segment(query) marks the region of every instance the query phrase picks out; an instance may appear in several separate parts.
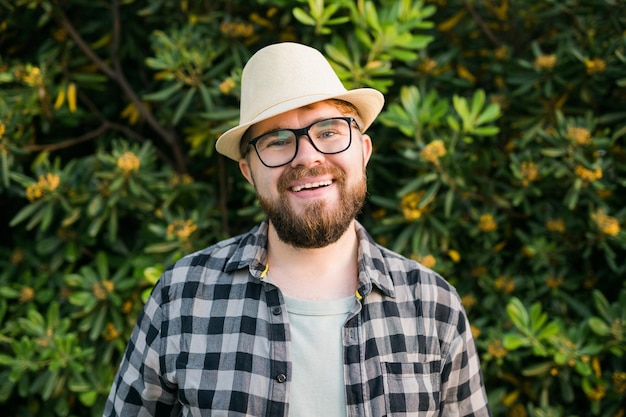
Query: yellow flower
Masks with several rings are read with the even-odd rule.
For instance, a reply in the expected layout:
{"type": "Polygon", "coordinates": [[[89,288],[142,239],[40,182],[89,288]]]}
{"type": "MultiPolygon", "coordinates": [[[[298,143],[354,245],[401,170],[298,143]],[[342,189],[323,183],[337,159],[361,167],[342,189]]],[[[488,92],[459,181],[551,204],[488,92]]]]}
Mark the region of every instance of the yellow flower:
{"type": "Polygon", "coordinates": [[[408,221],[413,221],[419,219],[425,212],[426,207],[419,208],[419,204],[422,198],[425,193],[424,191],[417,191],[408,194],[403,197],[400,204],[401,208],[404,218],[408,221]]]}
{"type": "Polygon", "coordinates": [[[59,27],[60,28],[57,28],[52,31],[52,35],[55,40],[59,42],[62,42],[67,39],[67,35],[68,35],[67,31],[63,28],[59,27]]]}
{"type": "Polygon", "coordinates": [[[585,63],[586,70],[587,74],[591,75],[603,72],[606,70],[606,62],[603,60],[599,58],[595,58],[591,59],[585,59],[584,63],[585,63]]]}
{"type": "Polygon", "coordinates": [[[565,231],[565,224],[563,220],[564,219],[557,218],[559,219],[548,219],[546,222],[546,229],[551,232],[564,233],[565,231]]]}
{"type": "Polygon", "coordinates": [[[134,104],[135,103],[129,102],[122,111],[121,113],[121,117],[124,118],[128,119],[128,120],[131,125],[135,125],[139,119],[140,117],[140,113],[138,109],[134,104]]]}
{"type": "Polygon", "coordinates": [[[72,82],[68,83],[67,92],[68,107],[71,113],[75,112],[77,107],[76,103],[77,95],[76,84],[72,82]]]}
{"type": "Polygon", "coordinates": [[[508,350],[504,348],[502,341],[498,339],[495,339],[490,342],[488,346],[488,353],[497,358],[501,358],[505,356],[508,352],[508,350]]]}
{"type": "Polygon", "coordinates": [[[475,296],[471,294],[467,294],[461,297],[461,299],[462,305],[467,309],[469,309],[474,306],[477,302],[477,300],[475,296]]]}
{"type": "Polygon", "coordinates": [[[175,237],[179,239],[184,240],[188,239],[191,235],[197,229],[197,225],[191,220],[175,220],[174,222],[170,223],[167,227],[166,233],[168,238],[175,237]]]}
{"type": "Polygon", "coordinates": [[[620,394],[625,393],[626,393],[626,372],[624,372],[614,371],[612,377],[613,384],[615,388],[616,393],[620,394]]]}
{"type": "Polygon", "coordinates": [[[102,287],[108,292],[113,292],[115,287],[114,282],[110,280],[104,280],[102,283],[102,287]]]}
{"type": "Polygon", "coordinates": [[[591,134],[588,129],[580,127],[569,127],[566,136],[571,140],[580,145],[586,145],[591,143],[591,134]]]}
{"type": "Polygon", "coordinates": [[[456,263],[460,262],[461,257],[458,251],[454,250],[455,249],[451,249],[448,251],[448,255],[454,263],[456,263]]]}
{"type": "Polygon", "coordinates": [[[446,154],[446,149],[444,144],[442,140],[437,139],[427,144],[424,148],[420,153],[420,157],[434,164],[438,164],[439,159],[446,154]]]}
{"type": "Polygon", "coordinates": [[[40,69],[37,67],[30,67],[30,66],[26,68],[26,74],[22,76],[22,81],[28,85],[38,87],[43,86],[43,76],[40,69]]]}
{"type": "Polygon", "coordinates": [[[51,173],[46,173],[38,177],[38,182],[34,184],[29,185],[26,189],[26,196],[29,201],[33,201],[38,199],[52,192],[57,189],[60,184],[60,178],[57,174],[51,173]]]}
{"type": "Polygon", "coordinates": [[[477,278],[482,276],[486,274],[487,270],[488,269],[484,266],[475,266],[471,269],[471,273],[470,271],[472,277],[477,278]]]}
{"type": "Polygon", "coordinates": [[[21,248],[17,247],[15,248],[14,248],[10,256],[10,263],[13,265],[17,265],[23,262],[25,258],[24,252],[21,248]]]}
{"type": "Polygon", "coordinates": [[[597,168],[593,170],[588,169],[581,165],[577,165],[575,168],[575,175],[580,178],[586,183],[590,183],[602,178],[602,168],[597,168]]]}
{"type": "Polygon", "coordinates": [[[563,277],[559,277],[549,276],[547,279],[546,284],[548,288],[554,289],[558,288],[562,285],[564,281],[563,277]]]}
{"type": "Polygon", "coordinates": [[[526,408],[523,404],[519,403],[514,403],[511,407],[508,413],[508,417],[527,417],[527,413],[526,408]]]}
{"type": "Polygon", "coordinates": [[[113,322],[108,322],[106,326],[105,330],[103,334],[103,338],[108,341],[110,341],[116,339],[120,336],[120,334],[113,322]]]}
{"type": "Polygon", "coordinates": [[[598,197],[604,200],[605,200],[613,195],[613,191],[608,189],[598,189],[597,192],[598,197]]]}
{"type": "Polygon", "coordinates": [[[239,22],[231,22],[225,21],[220,24],[220,30],[222,34],[228,37],[233,38],[247,38],[253,35],[254,29],[252,25],[250,24],[239,22]]]}
{"type": "Polygon", "coordinates": [[[26,286],[20,291],[19,300],[18,298],[19,303],[23,304],[31,301],[34,299],[35,293],[33,288],[26,286]]]}
{"type": "Polygon", "coordinates": [[[528,187],[530,183],[536,181],[539,177],[539,168],[534,162],[523,161],[520,165],[521,175],[522,173],[522,183],[524,187],[528,187]]]}
{"type": "Polygon", "coordinates": [[[220,83],[219,88],[220,92],[225,95],[229,93],[236,85],[235,81],[230,77],[229,77],[220,83]]]}
{"type": "Polygon", "coordinates": [[[117,167],[121,169],[126,176],[139,170],[141,164],[140,160],[133,152],[127,151],[118,158],[117,163],[117,167]]]}
{"type": "Polygon", "coordinates": [[[484,214],[480,216],[478,226],[479,230],[483,232],[491,232],[497,230],[498,226],[493,217],[493,215],[489,214],[484,214]]]}
{"type": "Polygon", "coordinates": [[[383,219],[387,214],[387,210],[383,208],[380,208],[380,209],[373,211],[371,215],[373,219],[378,220],[383,219]]]}
{"type": "Polygon", "coordinates": [[[97,300],[105,300],[107,297],[107,291],[103,285],[99,282],[96,282],[92,284],[92,291],[97,300]]]}
{"type": "Polygon", "coordinates": [[[132,300],[127,300],[123,303],[122,307],[122,311],[126,314],[128,314],[132,311],[133,305],[134,304],[132,300]]]}
{"type": "Polygon", "coordinates": [[[501,290],[505,293],[509,294],[513,292],[515,289],[515,283],[512,277],[506,276],[504,276],[504,275],[499,277],[494,281],[494,285],[496,289],[501,290]]]}
{"type": "Polygon", "coordinates": [[[437,67],[437,63],[434,59],[430,58],[426,58],[425,60],[421,62],[418,66],[418,70],[421,72],[428,74],[433,72],[433,70],[437,67]]]}
{"type": "Polygon", "coordinates": [[[621,229],[619,222],[616,218],[608,215],[601,209],[600,209],[590,215],[602,233],[607,235],[614,236],[618,235],[621,229]]]}
{"type": "Polygon", "coordinates": [[[426,255],[417,259],[421,264],[427,268],[431,268],[432,270],[436,264],[436,259],[433,255],[429,254],[426,255]]]}
{"type": "Polygon", "coordinates": [[[506,45],[502,45],[495,50],[495,55],[496,59],[501,60],[505,59],[507,57],[509,49],[506,45]]]}
{"type": "Polygon", "coordinates": [[[183,185],[187,185],[193,183],[193,177],[188,174],[176,174],[169,181],[172,186],[177,186],[183,184],[183,185]]]}
{"type": "Polygon", "coordinates": [[[594,401],[599,400],[605,397],[606,393],[606,387],[601,385],[602,386],[597,386],[596,388],[592,389],[588,392],[587,391],[587,396],[590,400],[594,401]]]}
{"type": "Polygon", "coordinates": [[[557,57],[554,55],[540,55],[535,59],[534,64],[535,67],[541,69],[546,69],[548,70],[553,69],[557,62],[557,57]]]}
{"type": "Polygon", "coordinates": [[[456,26],[466,14],[466,10],[465,9],[461,9],[460,11],[445,21],[437,25],[437,29],[440,31],[444,32],[449,31],[456,27],[456,26]]]}
{"type": "Polygon", "coordinates": [[[462,65],[457,65],[457,73],[459,77],[465,79],[471,83],[473,84],[476,82],[476,78],[469,70],[469,69],[462,65]]]}

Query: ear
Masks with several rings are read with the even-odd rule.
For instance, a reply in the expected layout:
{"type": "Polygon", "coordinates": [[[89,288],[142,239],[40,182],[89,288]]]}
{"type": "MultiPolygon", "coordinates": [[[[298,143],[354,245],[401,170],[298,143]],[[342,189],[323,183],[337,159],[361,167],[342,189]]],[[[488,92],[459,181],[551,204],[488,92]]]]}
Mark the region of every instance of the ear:
{"type": "Polygon", "coordinates": [[[242,174],[247,180],[250,184],[254,186],[254,180],[252,175],[251,168],[249,162],[246,158],[241,158],[239,161],[239,167],[242,174]]]}
{"type": "Polygon", "coordinates": [[[362,138],[362,146],[363,154],[364,166],[367,166],[368,163],[373,151],[373,146],[372,141],[369,135],[363,133],[362,138]]]}

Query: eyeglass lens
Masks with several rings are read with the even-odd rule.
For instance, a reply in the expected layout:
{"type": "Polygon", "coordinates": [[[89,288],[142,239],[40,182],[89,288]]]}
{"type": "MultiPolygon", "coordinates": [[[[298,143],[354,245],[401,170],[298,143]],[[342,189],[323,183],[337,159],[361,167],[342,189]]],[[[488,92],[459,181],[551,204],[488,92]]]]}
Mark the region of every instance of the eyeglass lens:
{"type": "Polygon", "coordinates": [[[302,129],[282,129],[270,132],[250,141],[255,147],[257,153],[262,162],[269,167],[275,167],[287,164],[294,159],[297,152],[299,138],[303,135],[307,135],[318,152],[326,154],[333,154],[343,152],[350,146],[351,140],[351,125],[353,118],[345,118],[331,118],[322,120],[302,129]]]}

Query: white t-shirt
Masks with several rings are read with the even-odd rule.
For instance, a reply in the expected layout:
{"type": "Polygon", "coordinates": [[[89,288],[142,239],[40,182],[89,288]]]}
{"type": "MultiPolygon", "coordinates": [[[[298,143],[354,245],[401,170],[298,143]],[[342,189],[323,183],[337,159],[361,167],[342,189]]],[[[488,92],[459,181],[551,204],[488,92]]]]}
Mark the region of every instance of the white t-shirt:
{"type": "Polygon", "coordinates": [[[297,417],[346,416],[346,399],[343,369],[343,354],[342,331],[348,313],[356,303],[356,298],[352,296],[343,299],[327,301],[304,300],[285,297],[289,320],[292,343],[291,348],[293,368],[289,402],[289,416],[297,417]]]}

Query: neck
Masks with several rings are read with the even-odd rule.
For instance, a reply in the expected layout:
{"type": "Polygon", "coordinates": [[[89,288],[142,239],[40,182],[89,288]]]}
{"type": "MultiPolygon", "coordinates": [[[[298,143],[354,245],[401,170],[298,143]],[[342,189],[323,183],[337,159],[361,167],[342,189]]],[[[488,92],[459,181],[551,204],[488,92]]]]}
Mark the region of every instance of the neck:
{"type": "Polygon", "coordinates": [[[272,282],[279,287],[284,294],[296,298],[328,300],[349,296],[355,293],[357,284],[357,263],[358,241],[354,221],[339,240],[325,247],[312,249],[296,248],[280,240],[275,230],[271,224],[268,232],[268,245],[269,275],[272,282]]]}

